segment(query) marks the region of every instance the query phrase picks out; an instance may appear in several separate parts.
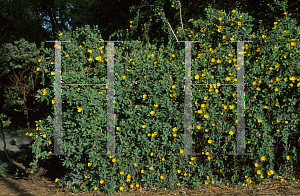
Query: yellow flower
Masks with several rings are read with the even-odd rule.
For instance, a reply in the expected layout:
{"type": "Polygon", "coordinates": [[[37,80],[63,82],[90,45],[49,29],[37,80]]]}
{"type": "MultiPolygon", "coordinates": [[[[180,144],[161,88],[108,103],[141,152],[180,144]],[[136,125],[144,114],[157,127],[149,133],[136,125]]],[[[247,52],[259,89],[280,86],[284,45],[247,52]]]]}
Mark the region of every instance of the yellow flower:
{"type": "Polygon", "coordinates": [[[285,157],[288,159],[286,160],[290,160],[290,156],[285,157]]]}
{"type": "Polygon", "coordinates": [[[96,192],[97,188],[97,187],[95,187],[94,189],[96,192]]]}
{"type": "Polygon", "coordinates": [[[38,135],[36,135],[36,138],[38,138],[38,135]]]}
{"type": "Polygon", "coordinates": [[[198,124],[197,129],[201,129],[201,126],[199,125],[198,124]]]}
{"type": "Polygon", "coordinates": [[[37,71],[41,70],[40,69],[39,66],[36,70],[37,71]]]}
{"type": "Polygon", "coordinates": [[[184,152],[184,150],[181,149],[180,152],[182,155],[184,152]]]}
{"type": "Polygon", "coordinates": [[[151,115],[155,115],[153,114],[156,112],[152,111],[150,113],[151,115]]]}
{"type": "Polygon", "coordinates": [[[49,145],[53,142],[49,141],[48,141],[49,145]]]}
{"type": "Polygon", "coordinates": [[[146,125],[142,125],[142,128],[146,128],[146,125]]]}
{"type": "Polygon", "coordinates": [[[178,130],[177,127],[174,127],[173,130],[173,132],[176,132],[178,130]]]}
{"type": "Polygon", "coordinates": [[[181,173],[181,170],[177,170],[178,173],[181,173]]]}
{"type": "Polygon", "coordinates": [[[286,124],[288,124],[288,121],[285,121],[286,124]]]}
{"type": "Polygon", "coordinates": [[[78,112],[81,112],[82,110],[83,109],[79,107],[78,110],[78,112]]]}
{"type": "Polygon", "coordinates": [[[151,170],[154,170],[154,168],[152,167],[148,168],[151,170]]]}
{"type": "Polygon", "coordinates": [[[263,161],[265,161],[265,156],[262,156],[261,159],[263,161]]]}
{"type": "Polygon", "coordinates": [[[152,156],[155,154],[152,152],[151,155],[152,156]]]}
{"type": "Polygon", "coordinates": [[[50,154],[52,154],[51,150],[49,153],[50,154]]]}
{"type": "Polygon", "coordinates": [[[262,121],[262,119],[258,119],[258,123],[261,123],[262,121]]]}
{"type": "Polygon", "coordinates": [[[230,131],[229,134],[232,135],[235,133],[232,131],[230,131]]]}
{"type": "Polygon", "coordinates": [[[116,162],[116,159],[114,158],[113,157],[112,162],[116,162]]]}
{"type": "Polygon", "coordinates": [[[137,163],[134,163],[134,166],[137,166],[137,163]]]}
{"type": "Polygon", "coordinates": [[[141,170],[141,173],[144,173],[144,170],[141,170]]]}
{"type": "Polygon", "coordinates": [[[123,173],[125,172],[120,172],[121,175],[125,174],[123,173]]]}
{"type": "Polygon", "coordinates": [[[120,187],[119,190],[122,191],[124,190],[124,187],[120,187]]]}
{"type": "Polygon", "coordinates": [[[261,170],[258,170],[257,173],[258,174],[260,175],[261,174],[261,170]]]}
{"type": "Polygon", "coordinates": [[[56,178],[55,181],[56,183],[58,180],[58,178],[56,178]]]}
{"type": "Polygon", "coordinates": [[[208,118],[210,117],[206,114],[205,113],[204,118],[208,118]]]}
{"type": "Polygon", "coordinates": [[[160,176],[160,179],[164,179],[164,176],[160,176]]]}
{"type": "Polygon", "coordinates": [[[139,184],[136,184],[136,187],[139,187],[139,184]]]}
{"type": "Polygon", "coordinates": [[[212,142],[212,140],[208,140],[208,143],[211,144],[212,142]]]}
{"type": "Polygon", "coordinates": [[[195,76],[195,79],[199,79],[199,75],[197,73],[195,76]]]}
{"type": "Polygon", "coordinates": [[[173,137],[176,137],[177,135],[178,134],[173,134],[173,137]]]}
{"type": "Polygon", "coordinates": [[[46,134],[43,134],[43,138],[46,138],[46,134]]]}
{"type": "Polygon", "coordinates": [[[88,167],[91,167],[92,165],[92,163],[88,163],[88,167]]]}
{"type": "Polygon", "coordinates": [[[220,17],[219,20],[220,21],[223,19],[220,17]]]}
{"type": "Polygon", "coordinates": [[[277,103],[274,105],[279,106],[279,102],[275,102],[277,103]]]}
{"type": "Polygon", "coordinates": [[[235,13],[237,11],[233,10],[232,9],[232,13],[235,13]]]}
{"type": "Polygon", "coordinates": [[[209,152],[204,153],[207,155],[209,155],[209,152]]]}
{"type": "Polygon", "coordinates": [[[172,88],[175,89],[177,87],[174,85],[172,85],[172,88]]]}
{"type": "Polygon", "coordinates": [[[259,167],[259,164],[257,163],[255,163],[255,167],[259,167]]]}
{"type": "Polygon", "coordinates": [[[164,159],[166,158],[162,158],[162,161],[166,160],[164,159]]]}

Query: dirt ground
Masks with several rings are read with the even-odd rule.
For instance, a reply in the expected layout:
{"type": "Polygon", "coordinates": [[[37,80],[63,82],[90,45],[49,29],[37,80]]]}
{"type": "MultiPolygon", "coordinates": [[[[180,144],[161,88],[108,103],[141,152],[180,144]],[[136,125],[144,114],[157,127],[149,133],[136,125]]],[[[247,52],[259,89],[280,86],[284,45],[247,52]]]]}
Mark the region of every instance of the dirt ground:
{"type": "MultiPolygon", "coordinates": [[[[162,190],[156,189],[149,191],[145,191],[145,189],[139,189],[128,191],[118,192],[112,195],[116,196],[123,195],[121,196],[129,195],[133,196],[134,195],[156,196],[169,195],[300,195],[300,189],[299,178],[294,181],[290,182],[275,180],[271,181],[267,180],[260,185],[243,186],[233,185],[229,185],[222,188],[216,185],[212,185],[204,189],[202,184],[199,189],[193,190],[184,189],[171,191],[169,190],[162,190]]],[[[75,194],[68,192],[64,191],[52,180],[43,176],[38,180],[34,181],[28,180],[24,177],[25,178],[17,177],[8,176],[0,178],[0,195],[7,196],[50,196],[54,195],[59,196],[67,196],[71,195],[82,196],[93,196],[91,195],[101,196],[108,195],[103,193],[95,193],[95,191],[82,192],[75,194]]]]}

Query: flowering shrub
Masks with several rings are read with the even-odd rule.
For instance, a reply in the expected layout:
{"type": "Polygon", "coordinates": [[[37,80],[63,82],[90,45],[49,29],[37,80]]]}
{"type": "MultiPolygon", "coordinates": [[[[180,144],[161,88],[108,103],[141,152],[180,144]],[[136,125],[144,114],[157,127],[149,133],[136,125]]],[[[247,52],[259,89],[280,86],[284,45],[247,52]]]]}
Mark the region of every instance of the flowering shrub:
{"type": "MultiPolygon", "coordinates": [[[[208,21],[190,20],[196,29],[183,32],[178,28],[178,38],[184,38],[185,33],[193,40],[198,39],[202,44],[192,44],[193,53],[192,66],[192,83],[214,84],[193,86],[192,98],[193,122],[193,135],[200,135],[201,144],[205,144],[201,150],[202,156],[180,156],[176,153],[184,154],[184,127],[182,119],[184,112],[184,63],[185,53],[183,45],[176,48],[171,44],[157,48],[156,45],[144,44],[139,41],[124,41],[114,47],[115,102],[116,116],[116,136],[115,140],[116,152],[124,155],[114,155],[100,156],[99,153],[106,153],[106,94],[107,86],[63,86],[62,124],[63,128],[63,153],[70,153],[62,163],[68,170],[67,175],[57,181],[62,184],[66,183],[75,193],[77,189],[103,191],[111,194],[118,190],[122,191],[128,188],[143,187],[167,187],[171,189],[190,186],[197,188],[200,182],[207,184],[218,182],[228,177],[232,183],[250,183],[266,178],[275,178],[281,175],[291,179],[286,173],[297,158],[298,154],[295,148],[288,148],[290,136],[297,133],[299,115],[295,110],[299,105],[299,71],[296,66],[291,67],[294,61],[298,62],[299,41],[300,29],[292,26],[296,23],[285,18],[275,23],[272,33],[264,31],[250,33],[252,18],[235,10],[227,14],[207,8],[208,21]],[[236,163],[228,153],[236,151],[236,87],[220,85],[237,82],[236,43],[227,41],[252,40],[244,46],[245,65],[246,125],[245,138],[247,142],[246,151],[255,154],[239,171],[234,167],[236,163]],[[285,158],[284,166],[277,172],[274,160],[276,155],[272,147],[280,144],[275,141],[275,137],[281,139],[283,146],[287,149],[279,155],[285,158]],[[220,171],[217,175],[213,175],[212,166],[220,171]],[[198,31],[198,27],[209,23],[208,27],[198,31]],[[231,169],[235,170],[228,176],[223,172],[231,169]],[[240,178],[242,172],[245,178],[240,178]]],[[[97,29],[92,30],[87,26],[72,33],[64,32],[60,34],[61,40],[70,40],[70,43],[64,43],[62,62],[62,79],[65,84],[80,83],[97,84],[105,84],[107,80],[106,74],[107,56],[106,44],[102,42],[101,35],[97,29]]],[[[38,156],[31,164],[36,167],[38,159],[50,159],[49,151],[44,149],[53,147],[53,119],[50,115],[45,121],[37,122],[36,137],[32,149],[38,156]]],[[[41,102],[45,101],[54,104],[54,90],[52,85],[39,90],[37,100],[41,102]]],[[[54,49],[44,51],[47,57],[42,57],[40,62],[42,69],[53,70],[54,49]]],[[[43,77],[54,82],[54,71],[50,73],[42,73],[43,77]]]]}

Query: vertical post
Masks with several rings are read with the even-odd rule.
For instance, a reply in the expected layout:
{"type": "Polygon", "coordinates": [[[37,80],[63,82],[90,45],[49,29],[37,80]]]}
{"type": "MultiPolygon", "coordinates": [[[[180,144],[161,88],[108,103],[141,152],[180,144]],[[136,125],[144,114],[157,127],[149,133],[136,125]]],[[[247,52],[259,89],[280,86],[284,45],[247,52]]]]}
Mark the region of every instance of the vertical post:
{"type": "MultiPolygon", "coordinates": [[[[187,156],[192,154],[192,133],[191,135],[192,129],[192,111],[191,90],[191,42],[200,42],[198,41],[177,41],[180,42],[185,42],[185,90],[184,111],[184,151],[183,155],[187,156]]],[[[181,156],[183,154],[177,153],[181,156]]],[[[200,153],[193,153],[195,154],[199,154],[200,156],[200,153]]]]}
{"type": "Polygon", "coordinates": [[[244,107],[245,109],[244,102],[244,77],[245,73],[244,60],[244,42],[246,41],[237,41],[237,131],[236,136],[237,144],[236,153],[230,153],[227,155],[249,155],[253,156],[253,153],[245,153],[245,126],[244,107]]]}
{"type": "Polygon", "coordinates": [[[114,155],[122,155],[122,153],[115,153],[115,132],[114,103],[114,97],[115,93],[114,86],[115,79],[114,78],[114,42],[119,42],[117,41],[107,41],[107,47],[108,45],[107,54],[107,80],[108,85],[107,92],[107,153],[101,153],[101,155],[105,155],[109,154],[114,155]]]}
{"type": "MultiPolygon", "coordinates": [[[[62,109],[61,90],[61,41],[55,41],[55,85],[56,89],[55,91],[55,95],[54,120],[54,153],[50,154],[51,155],[71,155],[66,153],[63,154],[61,150],[62,146],[62,109]]],[[[46,41],[49,42],[54,42],[52,41],[46,41]]],[[[65,42],[69,42],[71,41],[67,41],[65,42]]]]}

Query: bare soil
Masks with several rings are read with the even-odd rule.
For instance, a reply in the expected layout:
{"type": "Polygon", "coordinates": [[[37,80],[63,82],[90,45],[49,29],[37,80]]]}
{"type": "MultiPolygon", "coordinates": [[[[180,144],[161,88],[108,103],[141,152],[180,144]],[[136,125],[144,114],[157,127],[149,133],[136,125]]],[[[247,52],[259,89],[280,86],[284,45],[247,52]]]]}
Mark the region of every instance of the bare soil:
{"type": "MultiPolygon", "coordinates": [[[[148,196],[177,195],[300,195],[300,191],[299,180],[291,182],[282,182],[278,180],[270,181],[266,180],[265,182],[260,185],[243,186],[233,185],[229,185],[225,187],[221,188],[216,185],[212,185],[204,189],[203,187],[195,190],[184,189],[171,191],[172,190],[164,190],[154,189],[150,191],[146,191],[145,189],[142,189],[127,191],[120,192],[113,194],[114,196],[121,195],[144,195],[148,196]]],[[[94,195],[101,196],[108,195],[106,194],[93,191],[82,192],[75,194],[62,190],[54,181],[49,178],[45,177],[41,177],[39,180],[33,181],[18,177],[0,177],[0,195],[10,196],[48,196],[52,195],[61,196],[77,195],[78,196],[90,196],[94,195]]]]}

